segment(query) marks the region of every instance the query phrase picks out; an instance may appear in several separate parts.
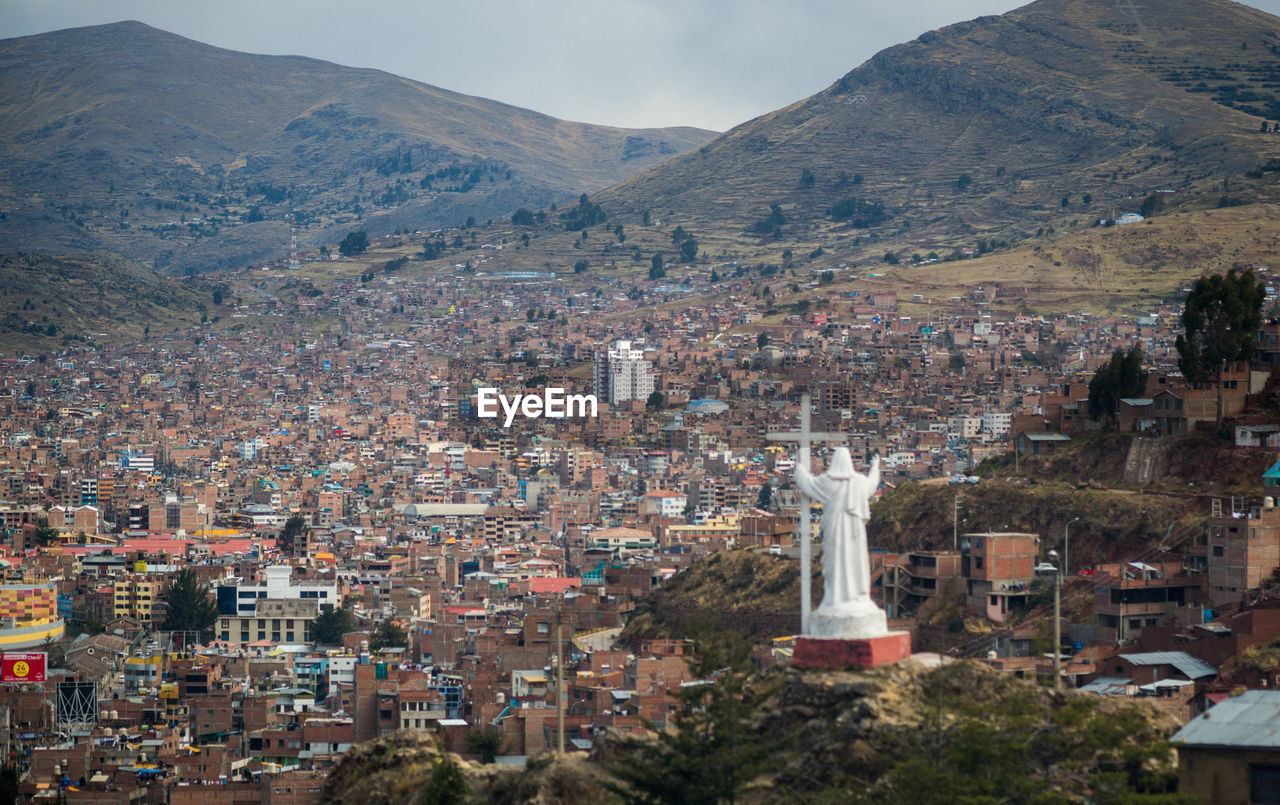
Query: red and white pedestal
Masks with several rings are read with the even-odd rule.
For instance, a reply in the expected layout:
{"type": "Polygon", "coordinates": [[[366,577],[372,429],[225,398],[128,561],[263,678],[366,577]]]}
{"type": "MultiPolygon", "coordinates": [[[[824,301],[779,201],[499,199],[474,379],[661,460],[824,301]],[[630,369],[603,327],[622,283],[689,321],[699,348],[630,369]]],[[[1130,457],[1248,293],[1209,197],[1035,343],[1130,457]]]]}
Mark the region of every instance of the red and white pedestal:
{"type": "Polygon", "coordinates": [[[870,638],[838,639],[799,637],[795,639],[791,666],[804,669],[849,670],[861,670],[899,661],[911,656],[911,640],[909,632],[891,632],[884,635],[870,638]]]}

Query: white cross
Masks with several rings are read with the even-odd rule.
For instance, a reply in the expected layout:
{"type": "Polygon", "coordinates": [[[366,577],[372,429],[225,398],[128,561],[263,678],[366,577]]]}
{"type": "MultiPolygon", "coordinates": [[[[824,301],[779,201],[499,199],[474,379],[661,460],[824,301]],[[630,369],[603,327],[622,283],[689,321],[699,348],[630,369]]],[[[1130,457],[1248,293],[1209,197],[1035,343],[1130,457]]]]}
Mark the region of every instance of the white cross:
{"type": "MultiPolygon", "coordinates": [[[[768,433],[765,438],[770,441],[786,441],[797,442],[799,446],[798,465],[810,469],[810,447],[813,442],[846,442],[848,437],[844,434],[815,432],[810,431],[811,400],[808,392],[801,396],[800,427],[798,431],[768,433]]],[[[802,505],[800,511],[801,550],[800,557],[801,583],[801,634],[808,634],[808,626],[811,607],[811,501],[802,493],[802,505]]]]}

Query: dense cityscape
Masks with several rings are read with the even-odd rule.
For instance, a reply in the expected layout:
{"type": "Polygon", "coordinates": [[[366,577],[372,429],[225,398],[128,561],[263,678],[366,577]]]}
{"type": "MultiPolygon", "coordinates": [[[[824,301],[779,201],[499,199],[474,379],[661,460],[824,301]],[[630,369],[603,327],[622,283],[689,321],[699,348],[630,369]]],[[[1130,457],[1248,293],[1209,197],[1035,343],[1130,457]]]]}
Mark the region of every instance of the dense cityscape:
{"type": "Polygon", "coordinates": [[[373,69],[225,50],[136,22],[106,22],[70,11],[62,29],[0,22],[0,502],[0,802],[81,805],[849,802],[1276,803],[1280,790],[1280,286],[1272,227],[1280,185],[1280,26],[1253,3],[1171,0],[1165,14],[1099,0],[1041,0],[893,43],[813,95],[720,133],[688,126],[635,129],[572,122],[373,69]]]}

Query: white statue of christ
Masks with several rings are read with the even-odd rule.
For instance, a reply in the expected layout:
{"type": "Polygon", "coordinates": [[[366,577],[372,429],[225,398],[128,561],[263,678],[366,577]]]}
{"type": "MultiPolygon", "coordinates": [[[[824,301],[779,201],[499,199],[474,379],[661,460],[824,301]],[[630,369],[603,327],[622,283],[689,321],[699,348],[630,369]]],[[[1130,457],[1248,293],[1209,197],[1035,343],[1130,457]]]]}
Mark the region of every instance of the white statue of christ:
{"type": "Polygon", "coordinates": [[[879,456],[874,457],[867,476],[855,472],[848,448],[836,447],[827,474],[814,476],[805,465],[796,467],[796,482],[804,495],[825,505],[821,523],[823,532],[822,555],[824,592],[821,604],[810,615],[808,636],[824,638],[864,638],[887,634],[886,615],[871,597],[869,554],[865,527],[870,515],[869,503],[879,484],[879,456]]]}

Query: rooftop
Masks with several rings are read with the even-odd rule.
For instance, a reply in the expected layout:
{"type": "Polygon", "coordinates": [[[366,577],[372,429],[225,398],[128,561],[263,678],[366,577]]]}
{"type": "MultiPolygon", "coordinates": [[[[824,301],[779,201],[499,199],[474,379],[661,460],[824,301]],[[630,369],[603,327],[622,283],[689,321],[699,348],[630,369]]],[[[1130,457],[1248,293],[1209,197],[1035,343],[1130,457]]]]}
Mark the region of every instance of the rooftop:
{"type": "Polygon", "coordinates": [[[1249,690],[1240,695],[1228,698],[1192,721],[1172,737],[1172,743],[1179,745],[1203,747],[1280,749],[1280,690],[1249,690]]]}

